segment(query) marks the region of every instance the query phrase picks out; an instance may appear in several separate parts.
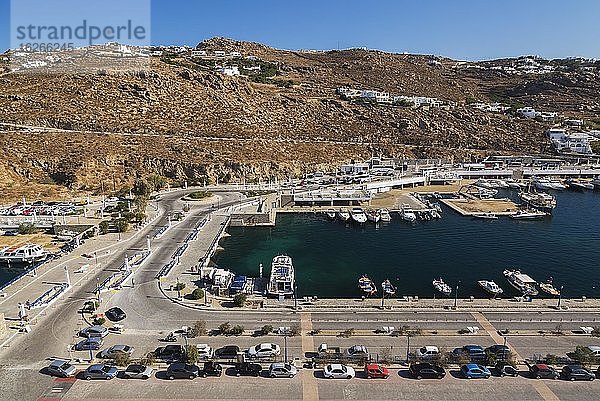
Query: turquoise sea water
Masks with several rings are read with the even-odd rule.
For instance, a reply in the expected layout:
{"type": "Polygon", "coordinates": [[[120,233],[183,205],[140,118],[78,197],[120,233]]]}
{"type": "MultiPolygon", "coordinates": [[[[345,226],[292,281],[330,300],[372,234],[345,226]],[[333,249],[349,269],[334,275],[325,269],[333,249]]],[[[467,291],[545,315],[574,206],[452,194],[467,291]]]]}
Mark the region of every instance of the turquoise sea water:
{"type": "MultiPolygon", "coordinates": [[[[496,221],[483,221],[461,216],[445,207],[442,220],[412,224],[401,221],[398,215],[394,214],[390,223],[360,227],[338,221],[327,221],[324,215],[306,214],[279,214],[275,228],[228,228],[230,236],[220,241],[225,250],[213,259],[220,266],[241,274],[257,276],[260,262],[264,267],[264,274],[268,276],[272,257],[282,252],[293,257],[299,296],[314,295],[321,297],[356,297],[361,295],[356,283],[361,274],[367,274],[380,287],[383,280],[389,278],[398,289],[397,295],[407,295],[425,297],[442,296],[434,291],[431,282],[440,276],[453,287],[459,282],[459,297],[486,297],[475,281],[483,279],[494,280],[505,290],[506,295],[518,295],[501,274],[505,268],[518,268],[538,281],[542,281],[552,276],[557,287],[564,285],[564,295],[571,297],[600,297],[600,192],[569,192],[557,193],[558,206],[552,218],[528,222],[502,218],[496,221]]],[[[508,192],[500,195],[515,196],[508,192]]]]}

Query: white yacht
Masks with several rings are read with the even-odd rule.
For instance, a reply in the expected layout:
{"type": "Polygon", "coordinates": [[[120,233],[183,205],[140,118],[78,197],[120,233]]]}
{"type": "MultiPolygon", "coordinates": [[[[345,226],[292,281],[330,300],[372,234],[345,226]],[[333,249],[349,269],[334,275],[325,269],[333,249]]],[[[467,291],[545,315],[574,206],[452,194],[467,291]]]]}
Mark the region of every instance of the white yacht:
{"type": "Polygon", "coordinates": [[[483,280],[479,280],[478,282],[479,286],[489,293],[495,296],[496,296],[503,293],[503,290],[493,281],[483,280]]]}
{"type": "Polygon", "coordinates": [[[600,177],[597,177],[595,178],[590,182],[597,188],[600,188],[600,177]]]}
{"type": "Polygon", "coordinates": [[[333,209],[328,209],[325,213],[328,219],[331,220],[335,220],[336,214],[335,210],[333,209]]]}
{"type": "Polygon", "coordinates": [[[385,295],[392,296],[396,293],[396,289],[391,283],[389,279],[386,279],[382,284],[382,288],[385,295]]]}
{"type": "Polygon", "coordinates": [[[28,264],[43,261],[48,257],[49,253],[41,246],[34,244],[26,244],[26,245],[7,247],[0,250],[0,263],[28,264]]]}
{"type": "Polygon", "coordinates": [[[347,209],[342,208],[341,207],[337,213],[337,216],[344,222],[349,220],[350,218],[350,214],[347,209]]]}
{"type": "Polygon", "coordinates": [[[391,216],[388,209],[380,209],[379,212],[380,216],[380,220],[384,222],[388,222],[391,221],[391,216]]]}
{"type": "Polygon", "coordinates": [[[565,190],[567,187],[558,180],[554,180],[549,178],[534,178],[533,182],[536,188],[542,190],[565,190]]]}
{"type": "Polygon", "coordinates": [[[596,187],[595,186],[592,182],[588,181],[580,180],[570,179],[566,181],[566,183],[569,187],[569,188],[581,190],[592,190],[596,187]]]}
{"type": "Polygon", "coordinates": [[[519,270],[505,270],[503,273],[506,278],[511,285],[525,296],[534,296],[538,295],[538,291],[535,287],[536,281],[526,274],[521,273],[519,270]]]}
{"type": "Polygon", "coordinates": [[[286,255],[280,255],[273,258],[269,282],[267,291],[270,296],[280,297],[281,296],[288,297],[293,296],[295,284],[295,273],[291,257],[286,255]]]}
{"type": "Polygon", "coordinates": [[[400,215],[402,219],[411,223],[416,221],[417,219],[416,215],[412,209],[408,204],[403,204],[400,211],[400,215]]]}
{"type": "Polygon", "coordinates": [[[559,296],[560,294],[560,290],[556,288],[553,284],[553,280],[551,276],[549,279],[544,282],[541,282],[539,285],[540,289],[546,293],[553,296],[559,296]]]}
{"type": "Polygon", "coordinates": [[[356,222],[356,223],[363,224],[367,221],[367,216],[362,208],[358,207],[356,207],[352,209],[350,213],[352,220],[356,222]]]}
{"type": "Polygon", "coordinates": [[[446,284],[441,278],[436,280],[435,281],[434,279],[432,283],[435,289],[439,292],[447,296],[451,295],[452,289],[448,284],[446,284]]]}
{"type": "Polygon", "coordinates": [[[511,215],[510,214],[510,218],[517,220],[536,220],[541,219],[549,215],[548,214],[548,213],[542,211],[536,210],[518,210],[518,211],[511,215]]]}

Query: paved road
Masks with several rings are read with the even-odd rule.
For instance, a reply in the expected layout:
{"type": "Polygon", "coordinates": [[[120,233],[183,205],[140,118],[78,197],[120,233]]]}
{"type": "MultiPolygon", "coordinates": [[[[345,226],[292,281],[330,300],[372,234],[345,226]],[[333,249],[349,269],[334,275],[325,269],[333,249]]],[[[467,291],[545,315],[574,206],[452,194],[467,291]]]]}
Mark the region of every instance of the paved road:
{"type": "MultiPolygon", "coordinates": [[[[316,372],[307,370],[293,380],[250,379],[230,377],[172,383],[154,377],[147,382],[106,382],[56,381],[37,372],[47,363],[45,359],[52,356],[68,356],[67,346],[75,341],[74,334],[86,324],[77,313],[82,301],[93,295],[97,278],[91,276],[89,281],[73,289],[68,298],[49,309],[45,318],[34,331],[14,342],[8,349],[0,350],[0,382],[2,386],[0,400],[35,400],[43,396],[54,396],[65,400],[74,399],[313,399],[349,399],[464,400],[535,400],[550,399],[596,401],[600,383],[577,383],[555,382],[544,384],[526,378],[506,379],[494,378],[488,381],[468,382],[449,374],[443,381],[419,382],[407,378],[403,370],[386,381],[369,381],[359,378],[349,381],[326,381],[316,372]]],[[[155,276],[189,232],[208,211],[206,207],[194,207],[188,218],[170,230],[151,246],[158,249],[135,277],[135,286],[104,296],[103,309],[117,304],[128,311],[127,330],[122,336],[109,335],[105,344],[127,343],[135,346],[138,357],[160,345],[158,339],[168,332],[201,319],[207,321],[209,329],[227,321],[255,330],[268,323],[276,327],[301,324],[305,333],[309,328],[340,331],[350,327],[360,330],[374,330],[383,326],[417,326],[427,330],[452,331],[479,323],[471,312],[422,312],[396,311],[383,313],[378,311],[301,313],[269,311],[207,311],[184,308],[166,299],[158,289],[155,276]]],[[[573,330],[583,325],[594,326],[598,316],[592,312],[487,312],[482,315],[496,328],[515,330],[551,330],[561,323],[563,330],[573,330]]],[[[344,338],[320,335],[289,338],[287,350],[290,357],[299,358],[322,342],[345,347],[357,344],[367,344],[372,353],[405,356],[408,339],[404,337],[374,336],[344,338]]],[[[584,336],[535,336],[509,335],[509,342],[521,356],[550,353],[563,354],[578,345],[587,345],[593,340],[584,336]]],[[[434,344],[448,350],[471,342],[486,346],[494,343],[494,338],[483,330],[476,336],[440,335],[419,336],[411,339],[411,350],[423,345],[434,344]]],[[[283,346],[283,338],[276,336],[258,338],[247,336],[231,338],[218,336],[193,339],[191,343],[208,343],[215,347],[237,343],[243,348],[265,341],[275,342],[283,346]]],[[[126,253],[145,248],[145,234],[112,254],[109,266],[118,266],[126,253]]],[[[163,195],[161,206],[167,211],[181,209],[180,193],[163,195]]],[[[222,205],[239,201],[239,194],[222,193],[222,205]]],[[[112,272],[108,268],[96,274],[101,280],[112,272]]],[[[167,223],[165,218],[155,221],[154,226],[159,227],[167,223]]],[[[87,353],[75,353],[75,357],[86,357],[87,353]]]]}

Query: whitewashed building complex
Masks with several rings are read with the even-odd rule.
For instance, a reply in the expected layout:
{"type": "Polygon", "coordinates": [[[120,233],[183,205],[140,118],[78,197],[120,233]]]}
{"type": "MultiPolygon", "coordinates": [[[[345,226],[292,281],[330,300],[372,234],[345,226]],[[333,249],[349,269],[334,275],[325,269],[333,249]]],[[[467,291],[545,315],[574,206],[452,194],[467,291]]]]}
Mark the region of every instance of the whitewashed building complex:
{"type": "Polygon", "coordinates": [[[547,135],[551,141],[557,152],[562,154],[565,153],[587,155],[594,154],[591,146],[591,142],[594,138],[590,134],[581,132],[575,133],[567,133],[566,129],[558,128],[553,128],[547,131],[547,135]]]}

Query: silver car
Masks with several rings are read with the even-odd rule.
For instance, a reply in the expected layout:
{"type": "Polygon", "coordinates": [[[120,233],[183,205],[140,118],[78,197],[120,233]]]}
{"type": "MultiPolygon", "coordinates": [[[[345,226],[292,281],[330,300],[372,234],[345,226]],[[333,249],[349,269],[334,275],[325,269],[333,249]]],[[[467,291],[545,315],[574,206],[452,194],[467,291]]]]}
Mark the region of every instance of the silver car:
{"type": "Polygon", "coordinates": [[[125,371],[123,371],[123,378],[130,379],[142,379],[146,380],[152,376],[154,372],[153,368],[144,365],[138,364],[129,365],[125,371]]]}
{"type": "Polygon", "coordinates": [[[63,378],[72,377],[76,374],[76,368],[68,362],[63,360],[56,359],[47,367],[47,371],[50,375],[63,378]]]}
{"type": "Polygon", "coordinates": [[[108,334],[108,329],[102,326],[91,326],[83,329],[79,332],[79,336],[82,337],[86,338],[95,337],[100,337],[102,338],[107,336],[108,334]]]}
{"type": "Polygon", "coordinates": [[[104,359],[114,359],[120,356],[128,357],[132,355],[134,351],[134,347],[126,345],[114,345],[102,351],[99,356],[104,359]]]}
{"type": "Polygon", "coordinates": [[[293,378],[298,372],[296,367],[290,364],[286,363],[274,363],[270,365],[269,374],[270,378],[283,378],[281,377],[289,378],[293,378]]]}

